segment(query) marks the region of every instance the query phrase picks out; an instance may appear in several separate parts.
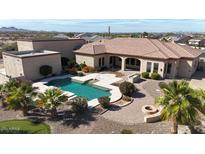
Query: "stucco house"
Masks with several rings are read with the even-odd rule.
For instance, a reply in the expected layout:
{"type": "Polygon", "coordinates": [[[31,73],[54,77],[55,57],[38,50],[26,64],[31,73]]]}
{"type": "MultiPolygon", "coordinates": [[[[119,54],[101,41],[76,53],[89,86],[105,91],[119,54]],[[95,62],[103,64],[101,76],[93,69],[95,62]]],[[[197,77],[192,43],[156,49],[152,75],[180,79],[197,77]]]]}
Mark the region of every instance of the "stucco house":
{"type": "Polygon", "coordinates": [[[86,43],[87,42],[83,39],[77,38],[63,39],[55,38],[53,39],[43,39],[23,40],[19,40],[17,41],[18,51],[35,50],[47,50],[56,51],[60,52],[62,57],[67,57],[65,58],[73,59],[75,56],[73,51],[80,48],[82,45],[86,43]]]}
{"type": "Polygon", "coordinates": [[[119,67],[123,71],[131,69],[141,73],[144,72],[156,72],[160,74],[164,78],[174,78],[179,77],[186,78],[190,78],[196,70],[198,65],[199,57],[202,53],[199,49],[194,49],[186,45],[182,46],[172,42],[166,42],[160,41],[156,39],[138,38],[117,38],[109,40],[105,40],[98,42],[91,43],[83,45],[80,49],[75,51],[76,59],[77,63],[85,63],[89,66],[97,68],[100,67],[119,67]]]}
{"type": "Polygon", "coordinates": [[[20,51],[22,52],[17,51],[7,52],[3,52],[3,59],[4,65],[5,75],[12,78],[23,78],[28,80],[32,80],[32,81],[43,78],[43,77],[40,73],[40,67],[44,65],[48,65],[52,67],[52,74],[60,74],[62,70],[61,65],[61,53],[59,52],[44,50],[34,50],[30,51],[20,51]]]}

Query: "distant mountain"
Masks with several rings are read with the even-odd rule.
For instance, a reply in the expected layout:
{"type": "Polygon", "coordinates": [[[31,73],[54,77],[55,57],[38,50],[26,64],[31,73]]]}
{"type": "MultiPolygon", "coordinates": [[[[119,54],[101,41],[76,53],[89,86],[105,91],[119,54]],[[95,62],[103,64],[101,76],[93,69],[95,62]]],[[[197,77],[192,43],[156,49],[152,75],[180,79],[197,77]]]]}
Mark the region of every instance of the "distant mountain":
{"type": "Polygon", "coordinates": [[[14,27],[1,27],[0,30],[0,32],[29,32],[30,30],[23,29],[19,29],[14,27]]]}

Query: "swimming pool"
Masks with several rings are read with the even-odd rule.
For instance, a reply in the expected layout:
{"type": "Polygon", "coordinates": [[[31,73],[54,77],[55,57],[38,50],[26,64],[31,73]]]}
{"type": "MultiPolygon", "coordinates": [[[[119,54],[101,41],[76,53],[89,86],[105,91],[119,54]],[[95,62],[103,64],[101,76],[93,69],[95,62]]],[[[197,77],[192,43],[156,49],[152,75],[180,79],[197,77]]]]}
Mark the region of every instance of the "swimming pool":
{"type": "Polygon", "coordinates": [[[54,86],[59,88],[64,91],[68,91],[73,93],[78,96],[83,96],[87,98],[88,100],[89,101],[93,99],[98,98],[104,96],[110,96],[111,94],[109,90],[97,88],[85,83],[83,84],[75,82],[68,78],[69,79],[61,79],[53,80],[47,83],[46,85],[50,86],[54,86]]]}

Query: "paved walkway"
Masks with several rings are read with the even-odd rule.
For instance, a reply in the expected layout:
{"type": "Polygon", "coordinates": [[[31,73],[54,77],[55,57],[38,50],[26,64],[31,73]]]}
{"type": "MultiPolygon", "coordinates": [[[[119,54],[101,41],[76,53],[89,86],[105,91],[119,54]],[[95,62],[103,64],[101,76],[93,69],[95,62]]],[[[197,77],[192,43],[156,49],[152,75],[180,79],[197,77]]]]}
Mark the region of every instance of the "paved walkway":
{"type": "Polygon", "coordinates": [[[143,105],[154,104],[154,97],[151,96],[143,87],[143,85],[150,81],[144,81],[144,82],[137,84],[135,84],[136,86],[139,90],[134,97],[135,97],[133,103],[116,111],[109,111],[103,114],[102,116],[107,119],[110,120],[125,124],[133,124],[144,123],[143,118],[144,116],[141,110],[141,109],[143,105]]]}

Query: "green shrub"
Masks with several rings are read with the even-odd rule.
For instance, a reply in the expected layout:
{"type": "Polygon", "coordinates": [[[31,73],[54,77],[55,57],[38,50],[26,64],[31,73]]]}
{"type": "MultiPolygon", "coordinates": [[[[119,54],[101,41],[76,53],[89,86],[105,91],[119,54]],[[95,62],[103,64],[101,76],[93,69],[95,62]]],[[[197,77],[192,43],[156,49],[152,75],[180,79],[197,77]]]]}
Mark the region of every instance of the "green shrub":
{"type": "Polygon", "coordinates": [[[155,72],[151,73],[151,79],[157,80],[161,78],[159,77],[161,77],[158,73],[155,72]]]}
{"type": "Polygon", "coordinates": [[[41,75],[46,77],[47,76],[50,74],[52,74],[52,67],[48,65],[44,65],[40,67],[40,73],[41,75]]]}
{"type": "Polygon", "coordinates": [[[119,87],[120,90],[122,94],[126,96],[130,96],[132,93],[136,91],[136,89],[135,85],[129,82],[125,81],[121,83],[119,87]]]}
{"type": "Polygon", "coordinates": [[[68,62],[68,66],[69,68],[73,68],[74,67],[76,63],[75,60],[69,60],[68,62]]]}
{"type": "Polygon", "coordinates": [[[83,97],[77,96],[79,97],[75,97],[75,98],[71,100],[72,111],[78,114],[81,114],[87,111],[88,107],[87,99],[84,97],[83,97]]]}
{"type": "Polygon", "coordinates": [[[121,132],[121,134],[132,134],[132,131],[127,129],[123,129],[121,132]]]}
{"type": "Polygon", "coordinates": [[[0,128],[0,134],[29,134],[31,133],[27,130],[23,130],[18,128],[13,127],[13,128],[6,127],[4,128],[0,128]]]}
{"type": "Polygon", "coordinates": [[[86,62],[82,63],[79,65],[81,70],[86,66],[88,66],[84,63],[86,62]]]}
{"type": "Polygon", "coordinates": [[[141,76],[144,78],[149,78],[149,72],[145,72],[141,73],[141,76]]]}
{"type": "Polygon", "coordinates": [[[163,89],[168,86],[167,85],[165,82],[160,82],[159,85],[160,88],[163,89]]]}
{"type": "Polygon", "coordinates": [[[105,96],[98,98],[98,100],[101,106],[106,109],[110,108],[111,104],[110,103],[110,98],[108,96],[105,96]]]}

